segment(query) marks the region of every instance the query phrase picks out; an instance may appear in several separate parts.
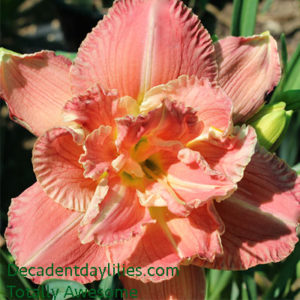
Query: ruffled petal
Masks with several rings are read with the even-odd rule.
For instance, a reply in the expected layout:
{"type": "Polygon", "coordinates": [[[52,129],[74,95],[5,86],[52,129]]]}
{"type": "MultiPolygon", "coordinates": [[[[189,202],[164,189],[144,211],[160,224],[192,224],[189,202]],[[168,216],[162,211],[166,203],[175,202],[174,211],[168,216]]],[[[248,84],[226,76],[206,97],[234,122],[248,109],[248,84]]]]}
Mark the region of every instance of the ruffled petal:
{"type": "Polygon", "coordinates": [[[276,41],[268,32],[262,34],[249,37],[228,37],[221,40],[215,44],[217,61],[219,68],[219,83],[232,100],[234,107],[234,115],[233,113],[234,122],[243,122],[249,119],[262,105],[266,94],[270,93],[279,81],[281,73],[280,64],[276,41]]]}
{"type": "Polygon", "coordinates": [[[69,128],[54,128],[43,135],[38,139],[34,147],[32,161],[34,171],[38,181],[46,192],[54,201],[59,203],[65,207],[79,211],[85,211],[93,196],[97,183],[89,178],[84,178],[83,174],[84,170],[82,166],[79,162],[80,155],[83,154],[83,147],[75,142],[81,142],[81,137],[69,128]]]}
{"type": "Polygon", "coordinates": [[[262,148],[257,150],[246,170],[245,174],[236,193],[230,198],[216,205],[216,208],[225,225],[225,232],[222,238],[222,242],[224,250],[224,255],[218,258],[212,263],[204,263],[204,266],[222,269],[246,269],[261,264],[280,261],[286,257],[293,251],[295,244],[298,240],[296,232],[296,228],[300,218],[300,178],[282,161],[262,148]]]}
{"type": "Polygon", "coordinates": [[[150,207],[153,206],[168,206],[168,209],[173,213],[180,216],[187,216],[193,208],[197,207],[207,201],[214,199],[219,201],[228,198],[237,188],[236,184],[242,177],[245,169],[255,151],[256,139],[256,135],[254,129],[250,127],[236,127],[232,135],[225,137],[221,140],[212,134],[209,139],[196,139],[188,144],[191,149],[187,148],[183,148],[178,151],[173,153],[164,151],[160,151],[159,156],[159,165],[163,173],[156,177],[156,181],[148,184],[145,192],[138,194],[142,205],[150,207]]]}
{"type": "Polygon", "coordinates": [[[160,107],[151,111],[145,115],[140,115],[135,118],[131,116],[117,119],[118,136],[116,140],[116,144],[119,150],[125,152],[129,151],[130,148],[136,145],[135,152],[143,152],[147,152],[148,148],[145,151],[144,147],[147,143],[153,149],[148,152],[157,152],[156,146],[159,148],[169,148],[174,146],[173,142],[171,144],[167,141],[174,141],[176,146],[178,142],[185,143],[201,134],[203,126],[202,122],[199,122],[195,112],[192,108],[186,107],[181,103],[165,100],[160,107]]]}
{"type": "Polygon", "coordinates": [[[127,115],[127,114],[136,115],[138,109],[138,105],[136,101],[130,97],[124,97],[120,98],[116,90],[105,91],[100,85],[95,85],[79,95],[72,98],[64,107],[64,117],[65,121],[78,123],[90,132],[96,129],[101,125],[108,125],[115,128],[115,123],[114,119],[120,117],[127,115]]]}
{"type": "Polygon", "coordinates": [[[84,176],[96,180],[104,173],[107,172],[110,167],[111,163],[117,155],[116,149],[112,135],[112,128],[109,126],[101,126],[95,130],[87,136],[84,145],[85,153],[80,156],[80,162],[84,168],[84,176]]]}
{"type": "Polygon", "coordinates": [[[78,227],[83,215],[80,213],[68,210],[57,204],[45,194],[39,183],[35,183],[18,197],[13,200],[8,214],[9,218],[9,223],[5,233],[8,248],[15,259],[18,266],[22,266],[27,268],[31,274],[40,274],[37,276],[29,276],[36,284],[40,284],[44,280],[51,278],[74,280],[84,283],[102,279],[98,268],[106,266],[108,262],[105,253],[106,249],[99,246],[93,243],[82,245],[79,240],[78,235],[78,227]],[[87,264],[90,271],[94,268],[99,271],[94,276],[89,273],[87,276],[80,276],[78,269],[75,273],[75,267],[81,268],[86,266],[87,264]],[[46,268],[53,266],[54,270],[60,267],[62,271],[59,275],[54,274],[50,277],[45,274],[46,268]],[[41,268],[44,268],[44,274],[41,275],[41,268]],[[71,267],[72,273],[67,268],[71,267]]]}
{"type": "MultiPolygon", "coordinates": [[[[148,281],[159,282],[174,277],[176,274],[176,269],[181,261],[182,259],[178,254],[174,242],[168,238],[160,225],[156,223],[147,225],[144,233],[133,238],[132,239],[121,244],[111,246],[108,251],[109,257],[111,263],[118,263],[126,268],[132,267],[137,268],[142,275],[136,277],[144,282],[150,282],[148,281]],[[156,268],[161,268],[165,269],[168,267],[170,271],[161,276],[150,271],[156,268]],[[149,268],[151,268],[149,273],[148,274],[149,268]]],[[[175,237],[175,241],[179,241],[179,237],[175,237]]]]}
{"type": "Polygon", "coordinates": [[[74,97],[68,102],[66,104],[64,108],[64,117],[65,121],[70,122],[74,121],[90,131],[97,129],[101,125],[106,125],[113,126],[114,121],[112,115],[112,102],[118,98],[118,94],[116,90],[110,91],[106,91],[99,86],[100,85],[96,85],[78,95],[74,97]]]}
{"type": "Polygon", "coordinates": [[[148,210],[141,206],[137,198],[135,189],[126,187],[119,182],[119,180],[114,180],[113,182],[109,182],[109,189],[106,196],[99,204],[99,212],[95,217],[88,221],[88,224],[82,224],[79,230],[79,236],[82,243],[88,243],[93,240],[101,246],[114,244],[123,242],[131,239],[135,236],[143,232],[143,225],[153,222],[148,210]]]}
{"type": "Polygon", "coordinates": [[[142,274],[142,277],[136,277],[145,282],[152,281],[157,282],[174,277],[175,273],[166,273],[161,276],[149,273],[149,270],[160,267],[161,268],[176,270],[179,261],[186,261],[192,259],[196,256],[209,261],[213,261],[215,257],[223,253],[220,237],[224,230],[223,222],[219,218],[212,205],[208,204],[194,210],[188,218],[180,218],[168,212],[168,210],[160,207],[150,209],[152,218],[156,219],[156,224],[147,225],[143,235],[122,244],[111,247],[109,251],[111,262],[123,264],[127,267],[138,267],[142,274]]]}
{"type": "MultiPolygon", "coordinates": [[[[126,290],[134,289],[138,291],[136,294],[140,299],[155,300],[159,299],[164,300],[188,300],[192,299],[203,300],[205,299],[205,275],[203,269],[195,266],[181,266],[177,276],[169,280],[164,281],[160,283],[144,283],[139,280],[136,280],[126,276],[121,277],[121,280],[126,290]]],[[[130,299],[134,299],[136,297],[127,297],[130,299]]]]}
{"type": "Polygon", "coordinates": [[[211,262],[215,259],[215,257],[223,254],[223,250],[221,242],[221,235],[224,231],[224,226],[222,222],[211,203],[208,203],[196,209],[194,209],[188,217],[178,217],[167,212],[163,217],[163,221],[169,229],[170,234],[175,238],[175,236],[178,240],[176,244],[177,251],[179,252],[181,257],[190,259],[192,257],[196,256],[211,262]]]}
{"type": "Polygon", "coordinates": [[[62,112],[63,106],[71,97],[71,90],[70,85],[69,72],[71,65],[71,61],[62,56],[55,56],[55,53],[50,51],[43,51],[27,55],[22,55],[2,49],[0,51],[0,96],[5,100],[8,105],[11,118],[36,135],[40,135],[47,130],[55,126],[59,126],[63,124],[62,112]]]}
{"type": "Polygon", "coordinates": [[[253,154],[254,154],[257,141],[255,130],[251,126],[245,127],[246,126],[239,127],[237,125],[231,135],[221,140],[211,135],[209,139],[192,142],[189,147],[194,150],[199,152],[212,169],[216,170],[223,173],[235,183],[241,180],[243,176],[246,167],[250,161],[253,154]]]}
{"type": "Polygon", "coordinates": [[[178,215],[188,215],[191,209],[198,207],[208,201],[213,199],[222,200],[230,196],[237,188],[236,183],[232,181],[222,173],[211,168],[203,158],[199,152],[193,151],[187,148],[185,148],[179,151],[176,158],[168,153],[161,153],[160,160],[162,167],[166,174],[165,177],[158,178],[158,184],[146,188],[153,193],[159,192],[162,198],[167,201],[169,210],[178,215]]]}
{"type": "Polygon", "coordinates": [[[198,19],[180,0],[152,0],[148,1],[136,0],[129,1],[116,1],[113,7],[103,21],[100,21],[93,31],[89,34],[80,47],[74,66],[71,70],[73,91],[76,93],[81,92],[98,82],[106,89],[116,88],[122,96],[128,96],[142,100],[144,93],[153,86],[163,84],[183,74],[209,78],[213,82],[216,77],[216,69],[214,49],[209,35],[198,19]]]}
{"type": "Polygon", "coordinates": [[[141,112],[145,113],[160,106],[164,99],[174,100],[183,103],[186,107],[191,107],[195,110],[198,117],[204,124],[203,134],[208,132],[209,128],[212,127],[216,128],[221,131],[226,135],[232,128],[231,113],[232,115],[232,101],[219,87],[213,86],[207,79],[203,78],[199,79],[194,76],[190,77],[183,75],[177,79],[169,82],[167,84],[154,87],[146,93],[140,108],[141,112]]]}

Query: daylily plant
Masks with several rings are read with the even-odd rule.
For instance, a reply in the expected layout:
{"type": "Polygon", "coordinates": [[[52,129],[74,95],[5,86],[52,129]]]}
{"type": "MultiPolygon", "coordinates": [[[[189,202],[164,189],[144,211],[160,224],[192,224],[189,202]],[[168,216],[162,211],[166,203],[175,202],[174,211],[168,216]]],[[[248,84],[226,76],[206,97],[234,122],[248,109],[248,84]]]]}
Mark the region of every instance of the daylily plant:
{"type": "MultiPolygon", "coordinates": [[[[275,40],[268,33],[247,37],[228,37],[213,44],[209,35],[198,19],[180,0],[126,0],[116,1],[106,17],[93,30],[82,43],[74,63],[49,51],[23,55],[1,49],[1,64],[0,95],[7,102],[11,118],[25,127],[38,137],[33,150],[32,164],[38,181],[12,201],[9,213],[9,223],[5,234],[8,247],[18,266],[45,268],[53,263],[57,267],[85,266],[104,267],[109,263],[142,268],[143,276],[121,277],[125,287],[137,287],[139,298],[163,299],[169,297],[203,298],[205,281],[201,267],[238,270],[261,264],[280,261],[291,253],[297,240],[296,229],[300,214],[300,179],[289,166],[258,144],[255,129],[244,124],[263,106],[265,95],[271,91],[280,79],[280,64],[275,40]],[[180,267],[179,276],[148,276],[146,270],[150,267],[176,267],[180,267]]],[[[99,273],[94,276],[69,276],[64,278],[87,283],[101,278],[99,273]]],[[[30,278],[37,284],[49,277],[45,275],[30,278]]]]}

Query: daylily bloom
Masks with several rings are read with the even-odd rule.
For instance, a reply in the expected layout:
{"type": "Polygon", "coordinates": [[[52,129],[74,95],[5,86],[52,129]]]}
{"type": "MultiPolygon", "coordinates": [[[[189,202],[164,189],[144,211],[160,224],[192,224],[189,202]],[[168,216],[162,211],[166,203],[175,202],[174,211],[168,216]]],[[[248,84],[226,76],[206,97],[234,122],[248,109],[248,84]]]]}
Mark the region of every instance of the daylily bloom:
{"type": "MultiPolygon", "coordinates": [[[[139,298],[163,299],[171,296],[180,298],[184,289],[194,298],[204,298],[204,280],[202,269],[191,265],[224,269],[246,269],[259,264],[281,261],[291,253],[297,240],[296,227],[299,219],[300,181],[295,172],[273,154],[258,145],[255,130],[250,126],[241,125],[255,114],[263,104],[265,94],[270,92],[279,81],[280,69],[276,43],[268,33],[247,37],[228,37],[214,44],[196,16],[179,0],[128,0],[115,2],[108,14],[93,30],[82,43],[74,63],[48,50],[28,55],[21,55],[1,50],[0,80],[1,96],[6,102],[12,118],[38,136],[33,152],[32,162],[37,182],[12,201],[6,235],[7,244],[18,266],[45,268],[53,263],[57,267],[105,267],[108,263],[141,268],[144,276],[123,277],[124,287],[137,287],[139,298]],[[147,272],[148,267],[177,267],[181,266],[179,276],[150,276],[147,272]]],[[[67,276],[63,278],[87,283],[102,277],[99,273],[93,276],[67,276]]],[[[32,276],[34,283],[41,283],[48,276],[32,276]]]]}

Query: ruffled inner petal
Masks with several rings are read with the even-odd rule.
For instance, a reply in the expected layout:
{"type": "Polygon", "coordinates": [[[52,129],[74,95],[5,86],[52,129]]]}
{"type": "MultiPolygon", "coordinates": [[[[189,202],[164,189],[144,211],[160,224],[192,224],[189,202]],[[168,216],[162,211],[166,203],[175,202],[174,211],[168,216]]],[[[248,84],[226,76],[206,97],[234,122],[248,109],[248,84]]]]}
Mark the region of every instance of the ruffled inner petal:
{"type": "MultiPolygon", "coordinates": [[[[135,189],[124,186],[120,183],[119,179],[111,179],[108,184],[109,187],[106,196],[99,202],[98,214],[83,224],[82,225],[79,230],[79,236],[82,243],[87,243],[94,241],[100,245],[110,245],[123,242],[131,239],[135,236],[143,232],[143,225],[154,222],[151,217],[147,209],[146,209],[140,205],[137,198],[135,189]]],[[[103,190],[99,190],[100,194],[103,190]]]]}
{"type": "Polygon", "coordinates": [[[34,147],[32,160],[33,164],[33,168],[38,181],[47,194],[55,201],[67,208],[79,211],[85,211],[93,196],[97,183],[89,178],[83,176],[84,170],[82,166],[79,162],[79,158],[83,153],[82,143],[83,137],[68,128],[54,128],[43,135],[38,139],[34,147]]]}

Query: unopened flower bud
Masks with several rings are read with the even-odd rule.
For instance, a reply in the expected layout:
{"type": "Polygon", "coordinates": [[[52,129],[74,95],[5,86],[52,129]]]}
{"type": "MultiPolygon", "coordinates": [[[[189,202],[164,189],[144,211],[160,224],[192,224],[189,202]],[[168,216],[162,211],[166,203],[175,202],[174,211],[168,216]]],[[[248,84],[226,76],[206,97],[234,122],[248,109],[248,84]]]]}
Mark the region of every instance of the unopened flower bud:
{"type": "Polygon", "coordinates": [[[283,101],[278,103],[264,106],[254,117],[249,120],[249,124],[255,128],[257,134],[258,140],[260,145],[264,146],[266,149],[270,149],[274,143],[278,140],[285,128],[289,113],[285,109],[286,104],[283,101]]]}

